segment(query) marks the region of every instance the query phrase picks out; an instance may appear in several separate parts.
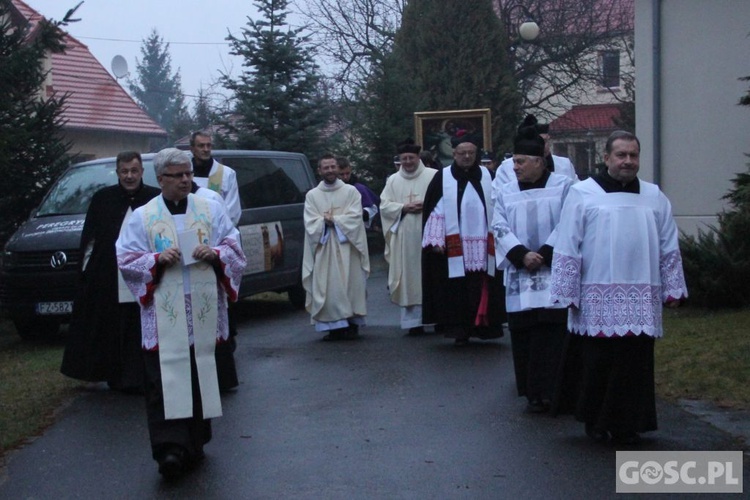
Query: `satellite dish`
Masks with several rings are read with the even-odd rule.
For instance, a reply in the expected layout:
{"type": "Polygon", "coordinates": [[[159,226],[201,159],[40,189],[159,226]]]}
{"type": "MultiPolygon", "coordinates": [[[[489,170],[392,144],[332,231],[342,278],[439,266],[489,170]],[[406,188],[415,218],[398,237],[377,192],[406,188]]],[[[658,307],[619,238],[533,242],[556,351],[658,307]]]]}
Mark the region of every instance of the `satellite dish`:
{"type": "Polygon", "coordinates": [[[111,64],[111,68],[114,75],[117,79],[125,77],[129,74],[127,61],[124,57],[120,55],[116,55],[112,60],[111,64]]]}

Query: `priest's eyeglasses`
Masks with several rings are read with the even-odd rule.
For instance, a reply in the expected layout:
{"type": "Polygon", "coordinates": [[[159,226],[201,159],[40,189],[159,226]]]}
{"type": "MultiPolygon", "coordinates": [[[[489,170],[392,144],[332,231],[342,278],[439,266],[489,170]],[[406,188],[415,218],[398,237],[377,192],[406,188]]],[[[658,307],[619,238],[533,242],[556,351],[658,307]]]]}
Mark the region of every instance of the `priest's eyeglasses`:
{"type": "Polygon", "coordinates": [[[193,177],[194,173],[193,171],[184,171],[186,172],[172,173],[163,173],[160,175],[167,177],[176,179],[180,179],[184,177],[191,178],[193,177]]]}

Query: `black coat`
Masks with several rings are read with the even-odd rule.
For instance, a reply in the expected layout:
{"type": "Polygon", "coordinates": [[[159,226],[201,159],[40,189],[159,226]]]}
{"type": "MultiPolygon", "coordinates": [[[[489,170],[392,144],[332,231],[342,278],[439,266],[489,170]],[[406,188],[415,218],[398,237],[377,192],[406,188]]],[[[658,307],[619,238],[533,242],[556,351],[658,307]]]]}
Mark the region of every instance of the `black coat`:
{"type": "MultiPolygon", "coordinates": [[[[140,323],[131,316],[138,313],[138,306],[133,304],[118,304],[118,273],[115,246],[124,218],[129,208],[133,210],[143,205],[160,193],[160,189],[145,185],[132,195],[128,194],[119,184],[103,188],[95,193],[87,212],[80,243],[82,266],[87,248],[92,247],[89,259],[81,273],[79,288],[75,298],[68,339],[61,368],[61,373],[74,378],[89,381],[109,381],[111,385],[121,386],[124,363],[130,363],[134,356],[139,359],[138,355],[132,353],[132,346],[137,336],[137,349],[140,350],[140,323]],[[127,344],[128,353],[122,352],[127,344]]],[[[128,385],[140,385],[140,380],[128,385]]]]}

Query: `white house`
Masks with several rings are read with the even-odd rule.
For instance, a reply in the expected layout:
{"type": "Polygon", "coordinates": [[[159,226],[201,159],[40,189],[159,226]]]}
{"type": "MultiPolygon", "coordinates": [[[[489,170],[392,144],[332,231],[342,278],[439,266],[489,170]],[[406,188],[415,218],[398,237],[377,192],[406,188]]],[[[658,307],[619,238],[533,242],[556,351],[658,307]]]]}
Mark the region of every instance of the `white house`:
{"type": "Polygon", "coordinates": [[[747,93],[749,82],[738,79],[750,75],[750,0],[635,0],[636,132],[641,142],[641,177],[658,183],[669,198],[680,229],[692,233],[716,222],[716,214],[726,207],[721,197],[731,188],[731,180],[738,172],[747,172],[750,149],[750,107],[737,105],[739,98],[747,93]]]}

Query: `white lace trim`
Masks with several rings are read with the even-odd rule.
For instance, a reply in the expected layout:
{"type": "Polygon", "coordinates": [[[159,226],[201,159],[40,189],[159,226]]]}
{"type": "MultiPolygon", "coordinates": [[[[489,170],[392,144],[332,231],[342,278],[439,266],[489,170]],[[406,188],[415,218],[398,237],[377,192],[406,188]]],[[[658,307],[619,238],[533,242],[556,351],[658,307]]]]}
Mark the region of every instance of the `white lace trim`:
{"type": "Polygon", "coordinates": [[[580,308],[571,309],[569,316],[569,330],[581,335],[611,337],[645,333],[650,336],[662,337],[662,315],[661,286],[642,284],[586,284],[581,287],[580,308]]]}
{"type": "Polygon", "coordinates": [[[440,215],[433,212],[429,217],[425,225],[423,238],[422,241],[422,247],[425,248],[429,246],[440,247],[445,247],[445,219],[444,215],[440,215]]]}
{"type": "MultiPolygon", "coordinates": [[[[482,237],[470,236],[469,237],[461,238],[463,255],[464,267],[466,271],[482,271],[487,269],[487,239],[482,237]]],[[[433,212],[425,225],[424,234],[422,244],[423,248],[430,246],[441,247],[445,247],[445,217],[442,215],[438,215],[433,212]]]]}
{"type": "Polygon", "coordinates": [[[662,294],[661,298],[662,302],[666,302],[669,298],[676,299],[685,298],[688,296],[683,269],[681,255],[679,250],[675,250],[662,256],[660,260],[660,276],[662,284],[662,294]]]}
{"type": "Polygon", "coordinates": [[[471,236],[473,237],[462,238],[462,244],[464,263],[465,271],[483,271],[487,269],[487,239],[485,238],[471,236]]]}
{"type": "Polygon", "coordinates": [[[552,265],[551,288],[551,300],[553,304],[558,304],[564,306],[574,306],[579,307],[581,284],[581,259],[568,256],[562,254],[554,253],[552,265]]]}

